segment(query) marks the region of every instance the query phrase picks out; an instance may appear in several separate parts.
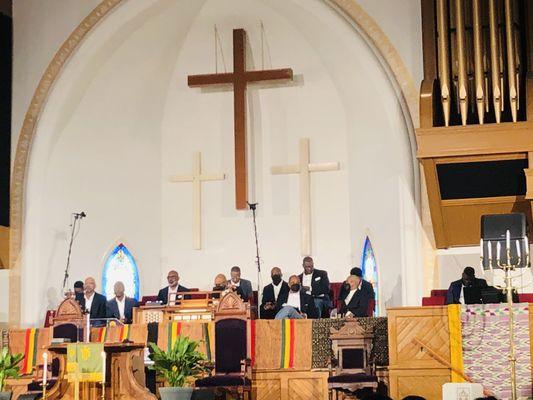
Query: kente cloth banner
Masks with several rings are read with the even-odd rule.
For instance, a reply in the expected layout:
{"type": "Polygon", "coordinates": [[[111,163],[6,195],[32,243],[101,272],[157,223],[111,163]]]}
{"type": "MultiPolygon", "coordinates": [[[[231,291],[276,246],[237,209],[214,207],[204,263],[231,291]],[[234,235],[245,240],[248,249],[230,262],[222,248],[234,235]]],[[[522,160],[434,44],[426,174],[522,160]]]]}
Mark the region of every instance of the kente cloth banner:
{"type": "Polygon", "coordinates": [[[24,348],[24,352],[25,356],[22,362],[21,369],[21,375],[31,374],[36,363],[37,362],[38,344],[39,329],[32,328],[30,329],[26,329],[25,334],[24,348]]]}
{"type": "Polygon", "coordinates": [[[104,349],[104,343],[71,343],[67,345],[67,380],[70,382],[101,382],[103,379],[103,363],[101,355],[104,349]]]}
{"type": "Polygon", "coordinates": [[[187,321],[181,322],[177,321],[173,321],[168,323],[160,323],[158,327],[158,342],[157,344],[159,348],[167,350],[174,344],[178,336],[185,336],[192,340],[199,342],[198,351],[202,353],[208,358],[214,358],[215,351],[214,328],[214,323],[210,321],[187,321]]]}
{"type": "Polygon", "coordinates": [[[130,340],[130,337],[131,325],[124,325],[119,328],[119,342],[123,342],[126,340],[130,340]]]}
{"type": "Polygon", "coordinates": [[[451,304],[447,306],[448,310],[448,320],[450,339],[450,362],[452,367],[451,376],[451,381],[454,383],[461,383],[465,381],[462,374],[464,373],[462,346],[461,308],[461,304],[451,304]]]}
{"type": "MultiPolygon", "coordinates": [[[[464,372],[477,383],[481,383],[485,389],[491,391],[497,399],[511,399],[511,387],[510,366],[508,356],[510,350],[509,333],[509,312],[507,304],[461,305],[461,329],[464,372]]],[[[513,304],[514,328],[514,338],[516,361],[517,398],[526,399],[531,397],[531,355],[529,321],[529,307],[527,303],[513,304]]]]}
{"type": "Polygon", "coordinates": [[[254,357],[254,368],[261,370],[283,369],[307,370],[311,369],[312,354],[312,320],[301,319],[299,320],[256,320],[253,329],[253,336],[251,340],[254,344],[253,359],[254,357]]]}

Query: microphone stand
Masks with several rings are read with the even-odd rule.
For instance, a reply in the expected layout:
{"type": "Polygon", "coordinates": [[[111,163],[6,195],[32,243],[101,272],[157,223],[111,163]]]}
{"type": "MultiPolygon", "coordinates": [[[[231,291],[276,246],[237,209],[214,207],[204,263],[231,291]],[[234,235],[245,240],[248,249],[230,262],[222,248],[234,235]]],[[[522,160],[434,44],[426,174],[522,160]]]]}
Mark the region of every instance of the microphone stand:
{"type": "Polygon", "coordinates": [[[253,220],[254,231],[256,251],[256,260],[258,279],[257,283],[258,287],[257,294],[258,292],[257,309],[257,313],[260,318],[260,309],[261,293],[262,289],[261,284],[261,264],[259,250],[258,238],[257,229],[256,214],[256,210],[258,203],[247,203],[249,207],[252,212],[253,220]]]}
{"type": "Polygon", "coordinates": [[[85,215],[85,213],[81,212],[83,213],[74,213],[74,221],[71,225],[71,232],[68,253],[66,265],[63,282],[62,289],[62,293],[64,293],[67,283],[69,276],[69,270],[71,253],[74,239],[74,235],[76,227],[77,221],[82,219],[85,215]]]}

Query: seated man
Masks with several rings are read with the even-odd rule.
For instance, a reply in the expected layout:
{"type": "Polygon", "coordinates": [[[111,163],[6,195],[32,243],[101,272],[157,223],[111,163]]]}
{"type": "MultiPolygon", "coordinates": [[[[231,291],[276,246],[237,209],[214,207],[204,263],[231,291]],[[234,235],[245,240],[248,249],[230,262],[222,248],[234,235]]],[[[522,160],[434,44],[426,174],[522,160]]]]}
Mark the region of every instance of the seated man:
{"type": "Polygon", "coordinates": [[[345,290],[347,294],[340,312],[346,317],[366,317],[370,316],[368,311],[369,301],[374,297],[374,293],[362,285],[363,280],[359,277],[355,275],[350,275],[346,280],[346,286],[345,290]]]}
{"type": "Polygon", "coordinates": [[[125,289],[124,285],[121,281],[117,281],[114,285],[115,298],[107,302],[107,318],[114,318],[118,319],[126,324],[131,324],[133,319],[133,308],[139,306],[136,300],[132,298],[125,296],[125,289]]]}
{"type": "Polygon", "coordinates": [[[280,296],[284,298],[289,291],[289,287],[287,283],[282,280],[282,273],[280,268],[274,267],[271,271],[271,275],[272,283],[264,287],[262,295],[262,299],[260,309],[260,318],[265,319],[274,319],[275,315],[280,311],[281,305],[277,301],[280,296]]]}
{"type": "Polygon", "coordinates": [[[289,279],[289,292],[282,295],[280,294],[278,298],[278,303],[281,304],[281,308],[274,318],[276,319],[292,319],[313,318],[318,318],[318,314],[313,297],[305,292],[300,283],[300,278],[293,274],[289,279]]]}
{"type": "MultiPolygon", "coordinates": [[[[361,288],[371,292],[371,296],[373,299],[375,295],[374,290],[372,284],[364,279],[363,280],[363,276],[362,269],[358,267],[355,267],[350,270],[350,276],[354,275],[361,278],[361,288]]],[[[338,297],[339,304],[341,310],[344,303],[345,305],[344,301],[349,291],[349,284],[345,281],[340,290],[338,297]]]]}
{"type": "Polygon", "coordinates": [[[213,293],[211,296],[212,299],[217,299],[224,296],[224,295],[230,291],[228,288],[228,281],[225,275],[223,274],[217,274],[214,280],[214,285],[212,290],[221,292],[223,293],[213,293]]]}
{"type": "Polygon", "coordinates": [[[177,299],[175,294],[178,292],[187,292],[190,290],[178,284],[180,278],[178,272],[174,270],[168,272],[167,278],[168,286],[160,290],[157,297],[157,301],[159,301],[163,304],[174,303],[182,297],[179,294],[177,299]]]}
{"type": "Polygon", "coordinates": [[[228,281],[228,287],[232,290],[236,292],[245,302],[249,301],[252,297],[253,293],[252,286],[250,281],[245,279],[241,279],[241,272],[240,267],[236,266],[231,268],[231,280],[228,281]]]}
{"type": "Polygon", "coordinates": [[[318,317],[319,319],[323,313],[326,318],[330,315],[325,315],[330,306],[329,289],[330,291],[329,283],[329,279],[326,271],[320,270],[314,268],[314,262],[312,258],[307,256],[303,260],[303,266],[304,272],[299,276],[303,289],[314,298],[315,305],[318,311],[318,317]]]}
{"type": "Polygon", "coordinates": [[[451,283],[447,293],[446,300],[446,304],[465,304],[464,297],[464,287],[483,288],[487,288],[488,286],[486,280],[476,278],[474,268],[470,267],[466,267],[463,271],[461,279],[451,283]]]}
{"type": "Polygon", "coordinates": [[[81,304],[82,309],[90,313],[90,319],[106,319],[106,298],[101,294],[95,292],[96,284],[94,278],[89,277],[85,279],[84,290],[85,294],[81,299],[81,304]]]}

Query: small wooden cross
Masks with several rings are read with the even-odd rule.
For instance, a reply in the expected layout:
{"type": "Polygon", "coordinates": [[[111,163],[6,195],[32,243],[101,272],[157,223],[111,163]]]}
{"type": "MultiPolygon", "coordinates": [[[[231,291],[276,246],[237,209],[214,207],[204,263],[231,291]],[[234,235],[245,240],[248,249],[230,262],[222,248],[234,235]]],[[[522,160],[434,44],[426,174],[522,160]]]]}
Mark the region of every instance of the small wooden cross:
{"type": "Polygon", "coordinates": [[[177,175],[170,177],[170,182],[193,182],[193,188],[193,248],[197,250],[201,249],[202,242],[201,241],[202,236],[201,233],[201,185],[202,181],[208,181],[225,180],[225,174],[212,174],[202,173],[201,162],[201,152],[195,152],[193,160],[193,171],[192,175],[177,175]]]}
{"type": "Polygon", "coordinates": [[[233,32],[233,55],[234,73],[229,73],[194,75],[188,75],[188,86],[193,87],[227,84],[233,85],[234,93],[234,134],[236,209],[240,210],[247,209],[247,183],[246,128],[246,89],[248,83],[256,82],[286,80],[292,80],[293,76],[292,68],[283,69],[252,71],[246,71],[246,32],[242,29],[235,29],[233,32]]]}
{"type": "Polygon", "coordinates": [[[279,166],[275,166],[271,168],[271,174],[299,174],[300,198],[300,221],[301,227],[300,231],[301,237],[301,255],[306,256],[311,255],[311,207],[310,172],[332,171],[339,170],[339,162],[314,163],[310,163],[310,147],[308,138],[301,138],[299,146],[299,164],[295,165],[279,166]]]}

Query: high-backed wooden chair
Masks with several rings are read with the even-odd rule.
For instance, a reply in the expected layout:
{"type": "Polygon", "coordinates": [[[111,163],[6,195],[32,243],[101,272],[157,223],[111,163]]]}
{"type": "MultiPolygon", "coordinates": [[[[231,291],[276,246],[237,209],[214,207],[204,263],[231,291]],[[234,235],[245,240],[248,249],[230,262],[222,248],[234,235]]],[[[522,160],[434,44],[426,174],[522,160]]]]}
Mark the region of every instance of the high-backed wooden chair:
{"type": "Polygon", "coordinates": [[[251,362],[247,351],[247,321],[249,314],[249,308],[236,293],[230,292],[221,299],[215,311],[215,367],[212,376],[196,380],[195,386],[202,388],[211,388],[219,391],[231,393],[239,397],[251,399],[251,362]]]}
{"type": "Polygon", "coordinates": [[[330,396],[334,393],[337,395],[338,390],[348,391],[352,392],[359,389],[369,389],[374,390],[378,385],[377,377],[374,372],[373,364],[371,360],[371,356],[373,333],[371,330],[366,330],[355,320],[348,320],[340,329],[330,328],[330,336],[334,356],[331,363],[331,375],[328,379],[328,388],[330,392],[330,396]]]}

